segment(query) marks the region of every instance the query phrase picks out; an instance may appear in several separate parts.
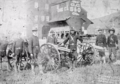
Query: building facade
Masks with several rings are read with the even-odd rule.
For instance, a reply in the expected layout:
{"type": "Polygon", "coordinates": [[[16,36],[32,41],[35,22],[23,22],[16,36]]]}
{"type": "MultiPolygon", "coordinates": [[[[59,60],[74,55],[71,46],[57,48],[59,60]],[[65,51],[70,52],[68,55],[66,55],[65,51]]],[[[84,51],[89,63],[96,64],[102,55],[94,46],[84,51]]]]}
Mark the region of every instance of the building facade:
{"type": "Polygon", "coordinates": [[[60,1],[56,0],[30,0],[27,2],[28,8],[28,18],[27,33],[28,31],[27,35],[30,36],[32,32],[31,33],[32,28],[37,28],[39,33],[39,36],[41,39],[43,34],[48,32],[48,31],[53,25],[50,24],[54,24],[54,25],[59,23],[60,25],[58,26],[65,24],[66,24],[72,28],[73,28],[77,31],[81,31],[82,29],[82,25],[85,29],[92,23],[87,17],[87,11],[85,10],[81,7],[81,3],[80,0],[58,0],[60,1]]]}
{"type": "Polygon", "coordinates": [[[32,35],[32,29],[37,28],[38,30],[38,34],[39,38],[42,38],[42,28],[44,24],[48,21],[49,21],[49,6],[47,1],[45,0],[30,0],[26,2],[26,5],[28,5],[27,8],[28,6],[27,11],[27,22],[28,20],[27,25],[27,35],[28,37],[32,35]]]}

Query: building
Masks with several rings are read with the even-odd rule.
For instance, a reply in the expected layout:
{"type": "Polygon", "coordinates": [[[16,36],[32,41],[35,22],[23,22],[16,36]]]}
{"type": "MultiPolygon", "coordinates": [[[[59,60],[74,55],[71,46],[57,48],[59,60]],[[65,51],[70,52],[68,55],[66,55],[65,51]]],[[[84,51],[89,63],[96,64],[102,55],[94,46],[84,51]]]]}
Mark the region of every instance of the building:
{"type": "Polygon", "coordinates": [[[45,21],[49,21],[49,6],[47,1],[45,0],[29,0],[26,2],[27,8],[28,6],[27,11],[27,22],[28,20],[27,25],[27,36],[31,36],[32,30],[33,28],[37,28],[38,29],[38,33],[40,38],[42,37],[42,29],[43,25],[47,22],[45,21]]]}
{"type": "Polygon", "coordinates": [[[83,26],[86,30],[87,28],[91,23],[92,25],[92,23],[87,17],[87,11],[81,7],[81,3],[80,0],[52,0],[53,1],[45,0],[46,1],[42,0],[29,0],[31,1],[27,2],[28,8],[28,19],[29,23],[27,27],[28,35],[29,37],[31,34],[31,29],[35,27],[38,28],[39,33],[39,37],[42,38],[45,33],[45,37],[46,36],[50,28],[56,26],[70,26],[70,27],[75,29],[77,31],[81,31],[83,26]]]}

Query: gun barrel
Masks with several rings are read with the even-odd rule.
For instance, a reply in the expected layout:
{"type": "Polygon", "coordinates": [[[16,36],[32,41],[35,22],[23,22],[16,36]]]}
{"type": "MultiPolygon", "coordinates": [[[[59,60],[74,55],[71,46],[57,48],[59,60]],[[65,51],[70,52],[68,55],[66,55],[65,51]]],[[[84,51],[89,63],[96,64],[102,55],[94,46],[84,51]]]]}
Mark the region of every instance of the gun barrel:
{"type": "Polygon", "coordinates": [[[91,34],[87,34],[85,35],[80,35],[80,37],[94,37],[98,35],[91,34]]]}

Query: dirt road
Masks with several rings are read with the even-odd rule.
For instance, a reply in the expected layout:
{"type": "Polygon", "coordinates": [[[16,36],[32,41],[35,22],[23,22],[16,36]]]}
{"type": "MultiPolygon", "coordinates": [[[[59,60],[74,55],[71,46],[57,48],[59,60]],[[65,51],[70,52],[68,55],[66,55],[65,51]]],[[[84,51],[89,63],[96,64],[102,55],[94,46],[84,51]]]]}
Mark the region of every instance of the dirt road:
{"type": "Polygon", "coordinates": [[[49,72],[45,74],[44,74],[38,69],[37,68],[35,73],[34,73],[31,71],[22,71],[18,73],[7,71],[6,69],[0,70],[0,84],[120,84],[120,66],[116,66],[111,65],[111,66],[107,64],[102,65],[104,66],[96,65],[94,65],[85,67],[81,67],[77,68],[72,71],[73,70],[67,70],[66,68],[62,68],[55,73],[53,72],[49,72]],[[110,67],[112,66],[112,68],[110,67]]]}

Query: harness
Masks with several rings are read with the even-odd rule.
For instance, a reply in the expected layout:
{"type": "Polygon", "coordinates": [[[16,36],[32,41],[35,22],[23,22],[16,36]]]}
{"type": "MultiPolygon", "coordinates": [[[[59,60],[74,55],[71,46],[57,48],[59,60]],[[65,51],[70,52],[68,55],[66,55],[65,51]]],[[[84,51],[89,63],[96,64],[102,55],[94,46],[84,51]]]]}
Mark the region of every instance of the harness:
{"type": "Polygon", "coordinates": [[[19,47],[17,48],[14,49],[20,50],[22,48],[19,47]]]}
{"type": "Polygon", "coordinates": [[[75,42],[73,37],[70,35],[71,40],[73,41],[72,44],[69,45],[74,45],[74,41],[75,42]]]}

